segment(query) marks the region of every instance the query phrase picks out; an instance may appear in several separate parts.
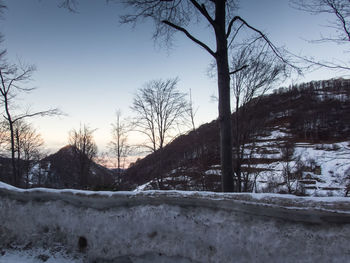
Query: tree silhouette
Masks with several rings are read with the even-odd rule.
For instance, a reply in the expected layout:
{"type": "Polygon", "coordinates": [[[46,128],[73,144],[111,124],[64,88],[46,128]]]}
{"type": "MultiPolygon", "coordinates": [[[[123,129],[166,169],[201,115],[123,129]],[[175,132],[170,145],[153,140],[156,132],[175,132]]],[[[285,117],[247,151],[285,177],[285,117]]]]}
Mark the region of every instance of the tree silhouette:
{"type": "MultiPolygon", "coordinates": [[[[131,10],[129,14],[124,15],[120,18],[122,23],[130,23],[135,25],[147,18],[152,19],[155,25],[154,38],[164,38],[167,43],[170,43],[175,32],[180,32],[184,34],[192,41],[208,52],[208,53],[216,62],[219,101],[218,99],[220,139],[220,148],[222,179],[222,189],[225,193],[234,191],[233,181],[232,158],[232,133],[230,95],[230,74],[235,74],[245,67],[234,69],[230,72],[228,60],[229,45],[237,36],[240,30],[244,27],[256,33],[261,39],[265,40],[269,47],[281,61],[290,65],[283,57],[276,47],[263,32],[249,24],[241,16],[234,16],[234,12],[237,8],[236,1],[232,0],[204,0],[200,2],[196,0],[128,0],[124,1],[114,0],[110,0],[106,2],[121,2],[131,10]],[[203,20],[214,33],[215,37],[216,49],[212,48],[188,31],[188,25],[203,20]]],[[[69,9],[75,6],[76,1],[70,0],[62,0],[62,6],[69,9]]]]}
{"type": "Polygon", "coordinates": [[[35,69],[35,67],[31,65],[26,65],[21,63],[17,64],[7,64],[2,59],[0,67],[0,97],[4,112],[4,118],[6,121],[10,134],[11,156],[12,164],[13,184],[18,186],[20,175],[16,163],[16,159],[15,155],[16,151],[15,142],[15,124],[20,121],[26,119],[38,116],[46,116],[59,115],[63,114],[56,108],[37,112],[31,112],[30,110],[26,110],[20,113],[14,110],[16,104],[15,99],[17,94],[31,92],[34,88],[27,88],[26,85],[30,79],[35,69]]]}
{"type": "Polygon", "coordinates": [[[164,146],[168,143],[171,131],[184,121],[186,117],[188,106],[188,104],[185,98],[187,94],[178,91],[176,87],[179,78],[174,79],[160,80],[154,80],[147,83],[143,88],[139,89],[135,97],[131,108],[136,115],[133,124],[136,130],[147,136],[148,140],[143,146],[155,153],[158,149],[162,150],[164,146]]]}
{"type": "Polygon", "coordinates": [[[72,147],[73,153],[73,158],[75,158],[78,167],[79,173],[79,179],[80,187],[85,188],[88,186],[89,182],[90,168],[93,160],[97,154],[97,147],[93,137],[93,133],[95,130],[90,129],[87,125],[83,125],[83,127],[80,127],[78,131],[74,129],[70,131],[69,136],[69,143],[72,147]]]}

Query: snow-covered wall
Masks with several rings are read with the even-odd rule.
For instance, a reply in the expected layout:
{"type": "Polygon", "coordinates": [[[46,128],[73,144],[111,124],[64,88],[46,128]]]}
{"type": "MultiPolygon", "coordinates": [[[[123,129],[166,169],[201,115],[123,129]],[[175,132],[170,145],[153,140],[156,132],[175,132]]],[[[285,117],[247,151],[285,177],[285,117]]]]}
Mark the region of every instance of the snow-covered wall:
{"type": "Polygon", "coordinates": [[[0,248],[19,246],[39,247],[65,250],[69,253],[83,255],[88,262],[302,262],[350,262],[350,200],[345,198],[302,198],[276,195],[224,194],[189,192],[103,192],[63,191],[43,189],[21,190],[0,183],[0,248]]]}

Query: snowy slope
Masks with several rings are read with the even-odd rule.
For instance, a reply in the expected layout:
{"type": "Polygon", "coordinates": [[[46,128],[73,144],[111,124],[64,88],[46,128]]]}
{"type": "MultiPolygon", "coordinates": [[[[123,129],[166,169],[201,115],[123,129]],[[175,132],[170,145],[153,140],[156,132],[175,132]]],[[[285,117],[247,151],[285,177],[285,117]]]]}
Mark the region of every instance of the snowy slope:
{"type": "MultiPolygon", "coordinates": [[[[344,196],[346,187],[350,173],[350,152],[349,141],[328,144],[296,143],[293,155],[293,159],[289,163],[292,171],[298,170],[297,159],[303,164],[302,171],[302,176],[293,182],[293,188],[300,188],[306,195],[317,196],[344,196]]],[[[282,156],[281,145],[287,141],[291,133],[281,131],[280,127],[275,127],[268,136],[260,137],[254,147],[252,157],[258,159],[267,159],[275,161],[267,163],[260,162],[251,166],[265,171],[260,172],[257,179],[257,191],[267,191],[266,186],[266,182],[270,182],[283,183],[283,178],[282,171],[288,162],[281,160],[282,156]],[[264,154],[260,153],[257,149],[261,151],[263,148],[264,154]]],[[[275,189],[276,192],[283,190],[283,186],[275,189]]],[[[248,148],[246,155],[252,154],[248,148]]]]}

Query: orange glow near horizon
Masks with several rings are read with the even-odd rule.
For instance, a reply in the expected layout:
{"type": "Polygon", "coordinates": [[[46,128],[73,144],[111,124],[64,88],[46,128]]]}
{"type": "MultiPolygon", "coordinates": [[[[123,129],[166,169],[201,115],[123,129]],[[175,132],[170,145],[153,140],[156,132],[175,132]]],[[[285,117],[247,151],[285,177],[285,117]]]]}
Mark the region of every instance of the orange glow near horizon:
{"type": "MultiPolygon", "coordinates": [[[[107,168],[112,169],[116,169],[117,167],[117,158],[110,157],[106,156],[108,157],[100,157],[96,159],[96,163],[97,163],[107,168]]],[[[127,157],[122,159],[124,160],[121,160],[121,169],[125,169],[129,168],[130,164],[135,162],[136,160],[140,158],[141,159],[145,157],[146,156],[131,156],[127,157]]]]}

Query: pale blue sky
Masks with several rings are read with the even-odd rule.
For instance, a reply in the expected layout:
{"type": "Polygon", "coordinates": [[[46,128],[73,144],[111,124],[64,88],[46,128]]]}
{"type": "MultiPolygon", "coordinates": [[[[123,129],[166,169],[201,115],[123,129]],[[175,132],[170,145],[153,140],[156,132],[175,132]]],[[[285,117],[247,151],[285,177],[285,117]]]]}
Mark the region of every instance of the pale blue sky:
{"type": "MultiPolygon", "coordinates": [[[[71,13],[64,9],[57,8],[57,2],[52,0],[7,0],[8,8],[0,25],[0,30],[6,35],[4,44],[8,51],[8,56],[12,61],[18,57],[37,66],[37,71],[33,77],[32,85],[38,88],[30,95],[23,97],[21,104],[30,104],[33,108],[38,110],[57,106],[69,115],[68,117],[38,119],[33,122],[42,135],[49,149],[56,150],[67,143],[68,130],[78,128],[80,123],[86,123],[97,130],[95,135],[99,148],[103,150],[110,138],[110,124],[113,120],[116,109],[121,109],[125,117],[132,115],[129,108],[135,91],[146,82],[153,79],[175,77],[180,77],[179,89],[186,92],[191,88],[194,102],[198,109],[196,124],[212,121],[217,115],[217,103],[211,101],[211,95],[216,94],[217,87],[216,80],[208,77],[207,72],[211,58],[207,53],[180,34],[176,36],[173,48],[169,50],[160,46],[152,40],[153,24],[147,21],[133,29],[127,25],[119,25],[118,13],[122,12],[121,7],[114,4],[107,5],[101,0],[80,0],[79,13],[71,13]]],[[[320,26],[327,23],[325,16],[314,16],[292,9],[286,0],[246,0],[241,2],[238,13],[251,24],[267,33],[276,46],[284,46],[293,52],[328,58],[344,57],[343,49],[337,45],[337,53],[332,45],[321,46],[307,43],[304,39],[317,39],[324,28],[320,26]]],[[[340,74],[323,70],[305,76],[297,81],[308,81],[314,79],[327,79],[340,74]]],[[[206,27],[199,25],[193,29],[196,36],[206,41],[213,42],[212,34],[206,27]]]]}

